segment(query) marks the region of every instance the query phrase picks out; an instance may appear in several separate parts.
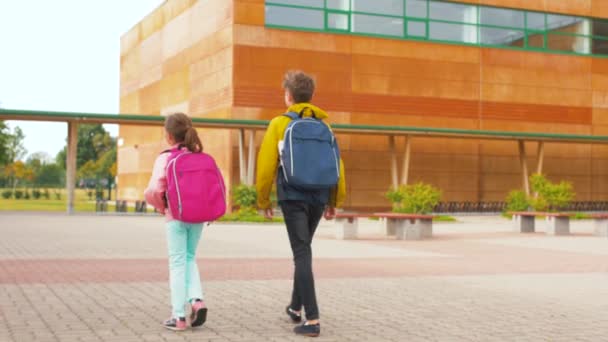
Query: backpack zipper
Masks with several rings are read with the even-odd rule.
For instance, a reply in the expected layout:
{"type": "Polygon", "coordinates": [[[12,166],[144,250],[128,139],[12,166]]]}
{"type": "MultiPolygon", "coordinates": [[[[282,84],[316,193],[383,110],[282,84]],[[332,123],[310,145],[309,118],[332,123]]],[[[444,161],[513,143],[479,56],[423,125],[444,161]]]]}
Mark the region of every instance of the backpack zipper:
{"type": "Polygon", "coordinates": [[[175,184],[177,193],[178,205],[179,217],[181,220],[183,211],[182,208],[182,204],[181,195],[179,187],[179,182],[177,181],[176,164],[177,160],[182,156],[191,153],[189,152],[184,152],[179,155],[174,159],[170,162],[173,163],[172,168],[175,184]]]}
{"type": "Polygon", "coordinates": [[[315,121],[309,120],[311,121],[303,121],[307,119],[301,119],[301,120],[294,122],[292,126],[289,128],[290,148],[290,153],[291,171],[291,175],[293,178],[294,174],[294,161],[293,146],[292,131],[293,127],[299,123],[304,122],[318,124],[324,124],[321,122],[315,121]]]}

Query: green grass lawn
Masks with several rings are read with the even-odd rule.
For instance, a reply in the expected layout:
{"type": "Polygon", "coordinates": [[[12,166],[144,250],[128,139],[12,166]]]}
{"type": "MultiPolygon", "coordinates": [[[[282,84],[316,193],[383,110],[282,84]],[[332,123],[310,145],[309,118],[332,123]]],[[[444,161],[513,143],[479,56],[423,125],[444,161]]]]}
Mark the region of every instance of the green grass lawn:
{"type": "MultiPolygon", "coordinates": [[[[60,212],[67,210],[67,204],[66,200],[48,200],[44,199],[34,200],[32,199],[28,200],[22,199],[18,200],[14,199],[0,199],[0,211],[37,211],[60,212]]],[[[95,202],[79,201],[75,203],[75,210],[78,212],[95,212],[95,202]]],[[[114,211],[115,205],[108,203],[108,211],[114,211]]]]}

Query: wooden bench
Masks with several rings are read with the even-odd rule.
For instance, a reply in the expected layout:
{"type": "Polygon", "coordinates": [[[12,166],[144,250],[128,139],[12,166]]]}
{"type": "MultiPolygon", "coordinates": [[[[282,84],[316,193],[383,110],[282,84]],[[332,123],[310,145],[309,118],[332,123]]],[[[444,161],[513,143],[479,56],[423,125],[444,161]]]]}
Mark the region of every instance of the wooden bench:
{"type": "Polygon", "coordinates": [[[511,212],[513,222],[515,231],[522,233],[535,233],[535,217],[545,217],[546,225],[546,235],[568,235],[570,232],[570,218],[574,214],[566,213],[531,212],[511,212]]]}
{"type": "Polygon", "coordinates": [[[599,213],[597,214],[592,214],[591,217],[593,218],[594,222],[594,235],[602,237],[608,237],[608,213],[599,213]]]}
{"type": "Polygon", "coordinates": [[[395,235],[397,240],[418,240],[430,238],[432,237],[432,221],[434,216],[430,215],[393,213],[392,213],[377,213],[373,216],[383,219],[387,236],[395,235]]]}

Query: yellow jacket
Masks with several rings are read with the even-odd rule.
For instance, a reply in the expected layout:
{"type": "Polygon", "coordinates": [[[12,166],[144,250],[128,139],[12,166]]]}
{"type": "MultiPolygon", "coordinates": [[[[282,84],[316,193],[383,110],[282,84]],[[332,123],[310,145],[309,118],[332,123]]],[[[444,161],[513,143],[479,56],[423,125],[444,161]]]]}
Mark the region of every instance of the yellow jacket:
{"type": "MultiPolygon", "coordinates": [[[[279,141],[283,139],[285,131],[291,120],[289,117],[282,115],[274,118],[270,123],[267,129],[258,155],[257,164],[256,189],[257,189],[257,204],[260,209],[266,209],[271,207],[270,194],[279,166],[279,158],[278,145],[279,141]]],[[[340,175],[338,185],[334,187],[330,193],[329,205],[338,208],[342,206],[346,193],[346,186],[344,174],[344,166],[342,160],[340,160],[340,175]]],[[[300,103],[290,106],[287,110],[287,112],[303,113],[303,117],[311,117],[313,111],[318,119],[324,120],[328,118],[328,114],[320,108],[308,103],[300,103]]],[[[326,123],[331,128],[330,125],[326,123]]]]}

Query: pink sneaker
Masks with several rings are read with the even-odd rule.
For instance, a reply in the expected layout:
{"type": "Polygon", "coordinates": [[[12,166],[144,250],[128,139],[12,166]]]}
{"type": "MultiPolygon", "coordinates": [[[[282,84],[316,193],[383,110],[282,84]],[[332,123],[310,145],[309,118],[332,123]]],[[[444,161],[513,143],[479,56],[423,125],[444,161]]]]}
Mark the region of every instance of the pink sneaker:
{"type": "Polygon", "coordinates": [[[185,317],[180,317],[179,319],[175,318],[171,318],[165,321],[164,321],[162,325],[167,329],[175,331],[183,331],[187,329],[187,325],[185,317]]]}
{"type": "Polygon", "coordinates": [[[208,309],[206,307],[204,302],[202,301],[195,301],[192,305],[191,322],[191,326],[194,327],[202,326],[205,323],[208,309]]]}

